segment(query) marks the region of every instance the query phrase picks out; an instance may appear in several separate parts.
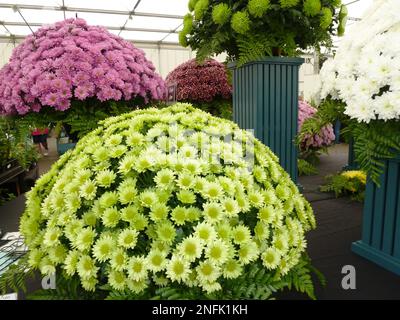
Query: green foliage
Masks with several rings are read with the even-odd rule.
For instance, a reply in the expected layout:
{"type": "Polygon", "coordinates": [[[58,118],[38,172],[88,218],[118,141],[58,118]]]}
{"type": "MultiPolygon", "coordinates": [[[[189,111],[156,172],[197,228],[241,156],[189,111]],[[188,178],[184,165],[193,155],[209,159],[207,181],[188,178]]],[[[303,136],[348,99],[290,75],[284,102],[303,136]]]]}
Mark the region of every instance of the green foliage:
{"type": "Polygon", "coordinates": [[[347,171],[333,175],[329,175],[325,178],[327,183],[319,188],[323,192],[334,192],[336,197],[349,196],[354,200],[362,202],[364,199],[365,194],[366,178],[365,174],[360,171],[347,171]]]}
{"type": "Polygon", "coordinates": [[[1,206],[10,201],[16,198],[16,196],[12,193],[9,192],[9,190],[2,188],[0,188],[0,206],[1,206]]]}
{"type": "Polygon", "coordinates": [[[192,105],[204,111],[208,112],[214,116],[218,116],[218,117],[230,120],[232,120],[233,116],[233,109],[232,102],[231,100],[221,99],[216,99],[216,100],[209,102],[205,102],[201,103],[191,102],[192,105]]]}
{"type": "Polygon", "coordinates": [[[272,55],[271,47],[272,47],[269,36],[267,34],[263,35],[252,35],[245,37],[240,37],[237,41],[239,49],[242,52],[238,60],[238,66],[241,66],[250,61],[253,61],[258,59],[267,53],[268,55],[272,55]]]}
{"type": "Polygon", "coordinates": [[[210,2],[207,8],[199,4],[201,0],[195,5],[201,8],[201,14],[197,14],[193,26],[192,32],[180,36],[182,43],[197,51],[197,60],[202,61],[216,54],[226,52],[230,61],[241,60],[241,64],[251,61],[249,57],[258,59],[264,56],[297,56],[301,50],[306,50],[311,47],[318,48],[322,46],[327,47],[332,45],[331,36],[337,34],[334,25],[338,22],[338,11],[332,3],[324,0],[323,7],[331,11],[333,19],[329,19],[327,10],[321,12],[321,2],[317,0],[306,0],[305,7],[310,15],[306,15],[303,9],[303,1],[295,0],[282,0],[278,1],[264,0],[239,0],[234,2],[226,0],[215,2],[210,2]],[[257,49],[257,54],[249,55],[250,49],[243,50],[243,41],[252,42],[252,47],[257,49]],[[253,44],[253,39],[257,40],[259,44],[253,44]],[[226,23],[231,16],[231,23],[226,23]]]}
{"type": "Polygon", "coordinates": [[[34,276],[34,270],[29,266],[27,256],[20,258],[17,262],[9,266],[5,272],[0,276],[0,294],[6,294],[10,290],[17,292],[21,290],[26,293],[26,280],[34,276]]]}
{"type": "Polygon", "coordinates": [[[300,176],[306,175],[304,176],[306,176],[318,174],[318,171],[316,167],[311,163],[304,159],[298,159],[298,171],[300,176]]]}

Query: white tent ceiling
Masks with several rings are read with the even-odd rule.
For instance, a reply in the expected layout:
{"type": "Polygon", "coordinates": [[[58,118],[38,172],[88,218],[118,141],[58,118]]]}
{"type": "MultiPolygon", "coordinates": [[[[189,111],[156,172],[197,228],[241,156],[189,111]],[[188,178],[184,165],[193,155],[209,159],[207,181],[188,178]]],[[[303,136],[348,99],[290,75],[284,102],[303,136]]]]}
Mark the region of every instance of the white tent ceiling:
{"type": "MultiPolygon", "coordinates": [[[[187,0],[58,0],[9,0],[4,1],[0,0],[0,40],[6,40],[14,36],[21,38],[36,30],[43,24],[48,24],[68,18],[77,16],[86,20],[89,24],[106,26],[113,33],[118,34],[127,40],[146,41],[157,43],[178,43],[178,36],[177,32],[181,29],[182,17],[187,11],[187,0]]],[[[343,0],[348,6],[350,19],[348,23],[349,27],[354,24],[373,0],[343,0]]]]}

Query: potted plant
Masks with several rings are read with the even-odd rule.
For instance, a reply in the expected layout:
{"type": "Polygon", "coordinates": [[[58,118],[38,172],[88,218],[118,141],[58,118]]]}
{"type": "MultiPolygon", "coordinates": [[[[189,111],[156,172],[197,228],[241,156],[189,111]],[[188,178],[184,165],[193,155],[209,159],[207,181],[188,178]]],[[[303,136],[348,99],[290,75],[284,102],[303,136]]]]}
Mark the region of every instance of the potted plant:
{"type": "Polygon", "coordinates": [[[176,86],[176,101],[184,102],[188,102],[200,109],[209,112],[214,115],[229,119],[232,119],[232,88],[228,78],[228,71],[224,64],[212,59],[208,59],[199,64],[194,58],[180,65],[168,74],[166,81],[167,86],[176,86]]]}
{"type": "Polygon", "coordinates": [[[297,57],[301,50],[322,46],[330,46],[332,34],[343,34],[346,17],[346,7],[341,5],[341,0],[255,0],[225,1],[191,0],[189,4],[190,13],[185,16],[183,29],[179,35],[181,44],[197,50],[197,58],[201,60],[214,54],[227,53],[233,73],[233,119],[243,128],[254,129],[256,137],[265,143],[279,156],[281,165],[288,171],[293,179],[297,181],[297,151],[294,141],[297,130],[298,72],[303,59],[297,57]]]}
{"type": "Polygon", "coordinates": [[[306,254],[305,232],[315,227],[315,219],[311,207],[279,164],[275,155],[249,132],[242,130],[233,122],[215,117],[188,104],[178,103],[168,108],[139,110],[103,121],[98,128],[82,138],[74,149],[67,152],[39,179],[27,198],[27,205],[19,227],[29,249],[27,257],[14,269],[0,278],[0,290],[38,269],[43,275],[57,274],[56,290],[41,290],[36,297],[65,299],[267,299],[277,290],[288,287],[305,293],[314,298],[310,261],[306,254]],[[255,158],[244,158],[249,151],[255,158]]]}
{"type": "Polygon", "coordinates": [[[387,1],[376,1],[367,11],[362,19],[343,40],[334,59],[326,62],[321,70],[321,85],[318,91],[319,98],[322,99],[316,118],[303,127],[311,131],[327,121],[340,117],[346,122],[348,131],[354,141],[355,159],[360,169],[366,172],[368,176],[365,194],[362,233],[362,239],[352,244],[353,251],[370,260],[400,275],[400,197],[399,193],[400,187],[400,106],[400,48],[396,45],[400,40],[399,26],[400,20],[398,13],[400,9],[400,2],[393,0],[387,1]]]}
{"type": "Polygon", "coordinates": [[[33,127],[44,127],[61,121],[67,130],[67,135],[74,141],[96,127],[99,120],[144,106],[149,102],[163,99],[166,93],[164,81],[155,71],[153,64],[145,58],[145,53],[129,42],[108,32],[105,28],[87,25],[85,20],[78,19],[69,19],[43,27],[28,37],[15,48],[9,62],[0,71],[0,113],[4,115],[15,115],[21,117],[33,127]]]}

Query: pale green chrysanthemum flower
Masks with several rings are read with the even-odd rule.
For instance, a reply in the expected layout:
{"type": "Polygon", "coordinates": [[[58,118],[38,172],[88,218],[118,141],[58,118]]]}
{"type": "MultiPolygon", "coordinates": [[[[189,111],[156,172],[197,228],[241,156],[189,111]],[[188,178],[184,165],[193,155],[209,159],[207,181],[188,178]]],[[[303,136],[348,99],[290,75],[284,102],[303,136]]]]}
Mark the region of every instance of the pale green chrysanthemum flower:
{"type": "Polygon", "coordinates": [[[76,167],[80,169],[84,169],[88,168],[92,165],[92,161],[89,156],[85,155],[75,161],[75,163],[76,167]]]}
{"type": "Polygon", "coordinates": [[[128,262],[128,257],[124,250],[122,249],[116,249],[112,254],[110,261],[110,265],[113,270],[120,271],[124,270],[126,266],[127,260],[128,262]]]}
{"type": "Polygon", "coordinates": [[[194,193],[188,190],[181,190],[181,191],[177,193],[177,197],[180,202],[186,204],[192,204],[196,202],[196,197],[194,193]]]}
{"type": "Polygon", "coordinates": [[[249,0],[247,7],[251,15],[258,18],[262,17],[267,11],[270,7],[270,0],[249,0]]]}
{"type": "Polygon", "coordinates": [[[149,208],[156,204],[158,202],[158,198],[155,192],[150,190],[144,190],[139,196],[141,203],[144,207],[148,207],[149,208]]]}
{"type": "Polygon", "coordinates": [[[253,170],[253,174],[258,183],[262,183],[267,179],[267,175],[265,169],[260,166],[254,166],[253,170]]]}
{"type": "Polygon", "coordinates": [[[105,236],[100,237],[95,243],[92,250],[94,258],[98,261],[100,262],[104,262],[108,260],[112,257],[112,254],[115,249],[116,245],[114,240],[111,236],[107,235],[103,235],[105,236]]]}
{"type": "Polygon", "coordinates": [[[116,177],[116,175],[113,171],[109,170],[104,170],[99,172],[98,172],[96,177],[96,181],[99,186],[106,187],[110,187],[111,185],[114,181],[116,177]]]}
{"type": "Polygon", "coordinates": [[[223,219],[224,215],[223,207],[218,203],[214,202],[203,203],[203,214],[206,220],[207,221],[211,223],[216,223],[223,219]]]}
{"type": "Polygon", "coordinates": [[[96,285],[98,284],[98,280],[94,277],[93,277],[86,279],[82,279],[81,283],[83,288],[87,291],[89,291],[94,292],[96,289],[96,285]]]}
{"type": "Polygon", "coordinates": [[[163,203],[157,203],[150,208],[150,219],[154,221],[155,222],[161,221],[167,219],[169,211],[170,210],[168,206],[163,203]]]}
{"type": "Polygon", "coordinates": [[[151,243],[151,249],[153,250],[157,250],[163,252],[166,256],[169,253],[170,249],[170,245],[164,242],[157,239],[151,243]]]}
{"type": "Polygon", "coordinates": [[[215,227],[215,229],[219,238],[225,241],[226,241],[230,240],[231,236],[232,229],[228,222],[219,222],[215,227]]]}
{"type": "Polygon", "coordinates": [[[121,144],[123,139],[122,135],[118,134],[113,134],[115,135],[112,135],[104,141],[107,146],[117,146],[121,144]]]}
{"type": "Polygon", "coordinates": [[[136,281],[134,280],[129,279],[128,278],[127,283],[129,290],[137,294],[139,294],[145,290],[148,286],[148,281],[147,283],[146,279],[136,281]]]}
{"type": "Polygon", "coordinates": [[[273,237],[272,246],[282,254],[280,255],[284,255],[287,251],[289,247],[288,242],[288,234],[286,233],[282,233],[278,235],[276,235],[273,237]]]}
{"type": "Polygon", "coordinates": [[[43,253],[40,249],[32,249],[31,251],[30,249],[28,261],[29,265],[35,268],[39,267],[41,261],[44,255],[44,251],[43,253]]]}
{"type": "Polygon", "coordinates": [[[132,172],[135,167],[136,162],[136,158],[135,156],[131,154],[127,154],[120,162],[119,167],[119,172],[125,175],[126,175],[132,172]]]}
{"type": "Polygon", "coordinates": [[[178,153],[178,157],[180,157],[186,160],[187,159],[193,159],[198,157],[198,151],[195,147],[188,145],[186,145],[181,147],[178,153]]]}
{"type": "Polygon", "coordinates": [[[95,226],[97,222],[97,217],[95,213],[91,210],[86,212],[82,215],[82,220],[84,221],[85,225],[92,226],[90,227],[95,227],[95,226]]]}
{"type": "Polygon", "coordinates": [[[244,265],[254,261],[258,258],[259,252],[259,250],[257,245],[254,241],[250,241],[248,242],[240,245],[240,247],[237,252],[237,255],[240,262],[244,265]]]}
{"type": "Polygon", "coordinates": [[[94,172],[98,172],[106,170],[110,168],[111,167],[111,163],[109,161],[105,161],[103,162],[102,162],[94,166],[93,169],[94,172]]]}
{"type": "Polygon", "coordinates": [[[81,186],[83,182],[82,183],[77,180],[79,179],[72,179],[70,182],[65,185],[64,189],[56,187],[58,188],[56,189],[60,191],[62,190],[65,195],[67,195],[71,193],[75,193],[79,191],[80,187],[81,186]]]}
{"type": "Polygon", "coordinates": [[[218,239],[208,243],[205,251],[205,255],[209,260],[211,262],[215,263],[216,265],[220,265],[224,263],[228,258],[228,247],[225,242],[218,239]]]}
{"type": "Polygon", "coordinates": [[[104,226],[112,228],[112,227],[116,227],[120,220],[120,214],[117,208],[115,207],[111,207],[105,209],[101,218],[101,220],[104,226]]]}
{"type": "Polygon", "coordinates": [[[199,193],[203,193],[205,186],[207,182],[204,178],[200,177],[196,177],[193,183],[193,185],[192,187],[195,192],[199,193]]]}
{"type": "Polygon", "coordinates": [[[121,186],[118,188],[119,194],[119,200],[122,205],[131,204],[135,202],[137,195],[137,190],[135,186],[121,186]]]}
{"type": "Polygon", "coordinates": [[[261,221],[258,221],[254,229],[255,236],[258,240],[262,241],[269,238],[269,228],[266,224],[261,221]]]}
{"type": "Polygon", "coordinates": [[[231,179],[224,176],[220,176],[219,178],[218,176],[218,181],[221,186],[222,187],[224,192],[225,192],[231,196],[233,196],[235,192],[234,184],[232,180],[231,179]]]}
{"type": "Polygon", "coordinates": [[[64,266],[65,267],[63,267],[67,275],[72,276],[77,272],[77,265],[80,257],[80,253],[76,250],[71,250],[73,251],[69,251],[65,259],[64,266]]]}
{"type": "Polygon", "coordinates": [[[251,238],[251,234],[249,229],[247,226],[241,225],[239,225],[232,229],[232,239],[234,243],[239,244],[243,244],[249,242],[251,238]]]}
{"type": "Polygon", "coordinates": [[[112,148],[111,149],[109,153],[111,158],[119,158],[127,152],[127,147],[123,145],[119,145],[112,148]]]}
{"type": "Polygon", "coordinates": [[[275,189],[277,197],[282,200],[284,200],[288,199],[291,195],[290,189],[285,185],[281,184],[279,184],[275,189]]]}
{"type": "Polygon", "coordinates": [[[129,280],[130,279],[135,281],[139,281],[147,279],[147,277],[148,271],[146,258],[141,256],[130,257],[127,268],[129,280]]]}
{"type": "Polygon", "coordinates": [[[197,279],[197,274],[195,269],[191,269],[187,278],[184,283],[190,288],[195,287],[199,285],[199,283],[197,279]]]}
{"type": "Polygon", "coordinates": [[[290,8],[296,6],[298,4],[300,0],[280,0],[280,4],[282,8],[290,8]]]}
{"type": "Polygon", "coordinates": [[[98,163],[107,162],[109,159],[110,158],[108,149],[104,147],[100,147],[94,152],[93,157],[94,161],[98,163]]]}
{"type": "Polygon", "coordinates": [[[63,212],[65,209],[65,197],[62,193],[54,192],[50,197],[51,206],[54,211],[54,212],[59,213],[63,212]]]}
{"type": "Polygon", "coordinates": [[[200,284],[203,290],[210,294],[211,293],[221,290],[222,288],[220,284],[221,283],[215,282],[202,282],[200,284]]]}
{"type": "Polygon", "coordinates": [[[191,174],[183,173],[181,174],[180,174],[176,180],[178,186],[183,189],[188,189],[192,187],[195,180],[195,176],[191,174]]]}
{"type": "Polygon", "coordinates": [[[133,131],[128,133],[126,137],[126,142],[128,146],[135,147],[140,146],[144,141],[144,137],[141,133],[133,131]]]}
{"type": "Polygon", "coordinates": [[[137,214],[133,220],[134,221],[129,221],[129,222],[131,226],[132,227],[137,230],[140,231],[144,230],[148,226],[149,222],[147,217],[142,214],[138,213],[140,214],[137,214]]]}
{"type": "Polygon", "coordinates": [[[137,206],[131,205],[132,206],[128,206],[122,209],[121,210],[121,219],[127,222],[133,222],[137,217],[139,213],[138,208],[137,206]]]}
{"type": "Polygon", "coordinates": [[[65,196],[65,205],[67,209],[70,213],[75,213],[81,206],[81,200],[78,193],[77,192],[75,193],[71,193],[65,196]]]}
{"type": "Polygon", "coordinates": [[[113,289],[120,291],[124,290],[127,284],[126,285],[126,280],[127,280],[125,275],[124,272],[121,271],[111,270],[108,275],[108,282],[113,289]]]}
{"type": "Polygon", "coordinates": [[[75,178],[76,180],[79,184],[80,185],[87,181],[87,180],[91,178],[92,174],[92,173],[90,169],[80,169],[75,172],[75,178]]]}
{"type": "Polygon", "coordinates": [[[268,188],[265,190],[263,190],[264,202],[264,203],[268,205],[272,205],[279,201],[276,196],[273,189],[272,188],[268,188]]]}
{"type": "Polygon", "coordinates": [[[184,164],[184,170],[190,174],[195,175],[196,175],[200,174],[202,170],[201,167],[201,162],[198,160],[192,159],[188,159],[190,160],[186,160],[184,164]]]}
{"type": "Polygon", "coordinates": [[[197,224],[195,228],[195,235],[199,238],[207,243],[214,240],[216,237],[216,232],[212,225],[206,222],[202,222],[202,223],[197,224]]]}
{"type": "Polygon", "coordinates": [[[192,207],[186,208],[186,219],[191,222],[193,222],[199,220],[200,216],[202,215],[202,211],[196,207],[190,206],[192,207]]]}
{"type": "Polygon", "coordinates": [[[59,226],[64,226],[68,225],[70,221],[72,221],[75,217],[73,212],[63,212],[58,216],[56,225],[59,226]]]}
{"type": "Polygon", "coordinates": [[[234,279],[238,277],[242,274],[242,267],[240,263],[237,260],[233,259],[229,259],[224,265],[222,268],[222,274],[224,278],[229,279],[234,279]]]}
{"type": "Polygon", "coordinates": [[[182,258],[178,256],[174,256],[167,262],[166,269],[166,276],[173,281],[180,283],[188,278],[190,271],[190,266],[189,262],[182,259],[182,258]]]}
{"type": "Polygon", "coordinates": [[[137,240],[139,234],[136,230],[132,229],[125,229],[121,231],[118,236],[118,245],[128,249],[132,249],[136,246],[137,240]]]}
{"type": "Polygon", "coordinates": [[[261,256],[263,264],[266,268],[270,270],[275,269],[277,268],[280,262],[281,258],[279,251],[278,251],[274,248],[267,248],[262,254],[261,256]]]}
{"type": "Polygon", "coordinates": [[[221,186],[218,182],[207,182],[205,186],[202,194],[205,198],[213,200],[214,199],[219,199],[223,194],[223,190],[221,186]]]}
{"type": "Polygon", "coordinates": [[[303,5],[303,9],[306,16],[310,16],[311,17],[316,15],[320,12],[321,8],[321,4],[320,0],[305,0],[303,5]]]}
{"type": "Polygon", "coordinates": [[[148,254],[146,260],[147,258],[147,265],[149,270],[155,273],[161,271],[165,269],[167,260],[166,261],[166,256],[165,252],[162,251],[157,249],[152,249],[148,254]]]}
{"type": "Polygon", "coordinates": [[[48,256],[44,256],[46,257],[43,257],[39,265],[39,269],[42,275],[48,275],[55,274],[56,270],[54,263],[50,260],[48,256]]]}
{"type": "Polygon", "coordinates": [[[171,220],[178,226],[185,224],[187,217],[187,210],[186,208],[181,206],[178,206],[172,210],[171,213],[171,220]]]}
{"type": "Polygon", "coordinates": [[[238,203],[235,199],[231,198],[226,198],[221,201],[221,204],[227,216],[230,217],[236,216],[240,211],[240,209],[238,203]]]}
{"type": "Polygon", "coordinates": [[[267,206],[260,208],[257,215],[258,219],[263,222],[268,224],[273,222],[276,216],[276,211],[274,207],[270,205],[267,205],[267,206]]]}
{"type": "Polygon", "coordinates": [[[78,233],[83,227],[84,229],[84,223],[82,220],[74,219],[73,220],[69,222],[69,224],[65,226],[64,233],[67,237],[68,239],[72,241],[75,240],[78,233]]]}
{"type": "Polygon", "coordinates": [[[174,227],[171,222],[167,221],[159,223],[158,222],[156,230],[159,240],[168,244],[171,244],[174,240],[176,235],[176,231],[174,227]]]}
{"type": "Polygon", "coordinates": [[[235,200],[236,200],[241,212],[243,212],[244,213],[249,211],[251,207],[249,202],[245,194],[243,192],[242,194],[238,194],[235,196],[235,200]]]}
{"type": "Polygon", "coordinates": [[[172,170],[168,169],[163,169],[159,171],[158,171],[155,177],[154,176],[154,181],[159,188],[167,188],[174,184],[175,177],[174,173],[172,170]]]}
{"type": "Polygon", "coordinates": [[[141,172],[143,172],[149,169],[153,166],[155,162],[153,158],[148,156],[149,155],[141,155],[137,158],[136,163],[136,171],[141,172]]]}
{"type": "Polygon", "coordinates": [[[81,197],[87,200],[93,200],[96,196],[97,187],[93,181],[92,180],[88,180],[80,186],[79,193],[81,197]]]}
{"type": "Polygon", "coordinates": [[[96,278],[97,274],[99,268],[95,265],[95,262],[90,256],[86,255],[82,255],[79,259],[78,263],[77,264],[77,272],[80,277],[84,280],[87,280],[91,278],[96,278]]]}
{"type": "Polygon", "coordinates": [[[54,263],[56,265],[61,263],[64,262],[65,258],[66,258],[67,252],[66,248],[62,245],[57,245],[48,249],[48,254],[50,261],[54,263]]]}
{"type": "Polygon", "coordinates": [[[54,227],[52,228],[47,228],[47,229],[44,235],[43,244],[48,247],[50,247],[56,245],[60,243],[59,237],[60,237],[62,233],[60,229],[61,228],[54,227]]]}
{"type": "Polygon", "coordinates": [[[186,260],[190,262],[194,261],[198,258],[200,258],[203,251],[203,245],[202,240],[198,238],[193,236],[190,236],[182,240],[182,242],[178,245],[177,250],[180,256],[181,256],[186,260]]]}
{"type": "Polygon", "coordinates": [[[206,261],[201,261],[197,267],[196,266],[197,278],[201,285],[203,283],[212,282],[216,281],[219,277],[221,272],[219,267],[215,265],[216,264],[208,260],[204,260],[206,261]]]}
{"type": "Polygon", "coordinates": [[[114,192],[109,191],[102,194],[102,195],[99,199],[99,203],[100,207],[104,209],[109,208],[117,204],[118,200],[118,196],[117,192],[112,191],[114,192]]]}

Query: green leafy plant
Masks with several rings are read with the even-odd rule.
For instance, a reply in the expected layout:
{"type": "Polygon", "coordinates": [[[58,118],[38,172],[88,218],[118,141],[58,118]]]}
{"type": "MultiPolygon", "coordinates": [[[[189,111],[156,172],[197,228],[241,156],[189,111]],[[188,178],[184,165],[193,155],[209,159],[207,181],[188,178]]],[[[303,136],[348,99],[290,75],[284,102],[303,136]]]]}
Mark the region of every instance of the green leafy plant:
{"type": "Polygon", "coordinates": [[[331,46],[331,36],[338,33],[343,34],[347,12],[340,2],[335,0],[248,0],[232,1],[228,0],[220,1],[199,0],[189,2],[189,14],[185,16],[184,27],[179,35],[181,45],[188,46],[197,51],[197,59],[202,60],[215,54],[226,52],[229,60],[236,60],[239,66],[247,62],[258,59],[264,56],[296,56],[300,50],[305,50],[311,47],[331,46]]]}
{"type": "Polygon", "coordinates": [[[300,176],[304,175],[306,176],[318,174],[318,170],[316,167],[316,166],[304,159],[298,159],[298,171],[300,176]]]}
{"type": "Polygon", "coordinates": [[[364,199],[366,183],[366,174],[361,171],[352,171],[346,171],[333,175],[326,176],[327,184],[323,186],[319,189],[323,192],[334,192],[336,197],[349,196],[354,200],[362,202],[364,199]]]}

